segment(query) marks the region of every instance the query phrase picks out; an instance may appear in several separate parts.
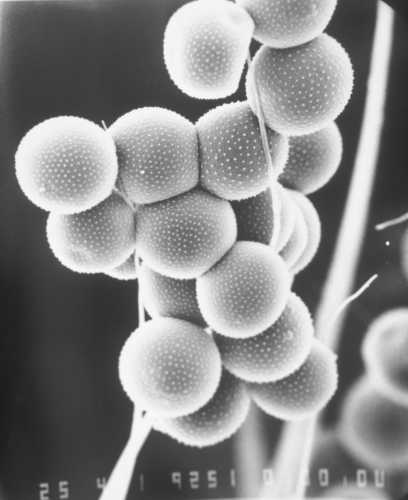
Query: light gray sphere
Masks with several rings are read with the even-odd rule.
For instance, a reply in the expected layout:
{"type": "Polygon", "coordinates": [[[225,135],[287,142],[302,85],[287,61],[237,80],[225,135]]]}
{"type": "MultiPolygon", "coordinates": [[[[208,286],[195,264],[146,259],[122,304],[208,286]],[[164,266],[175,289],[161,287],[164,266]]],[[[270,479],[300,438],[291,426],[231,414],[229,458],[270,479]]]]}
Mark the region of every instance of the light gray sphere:
{"type": "Polygon", "coordinates": [[[320,130],[331,123],[344,109],[351,96],[353,84],[353,70],[348,54],[338,42],[326,33],[299,47],[284,49],[275,49],[264,46],[259,49],[254,58],[247,75],[247,97],[252,109],[257,112],[255,90],[258,91],[260,104],[266,123],[270,128],[282,134],[293,136],[309,134],[320,130]]]}
{"type": "Polygon", "coordinates": [[[31,129],[21,140],[15,156],[16,175],[20,186],[26,196],[36,205],[45,210],[63,214],[79,213],[97,205],[111,194],[117,178],[118,166],[114,144],[110,135],[100,127],[89,120],[72,116],[60,116],[43,121],[31,129]]]}
{"type": "Polygon", "coordinates": [[[192,97],[200,99],[218,99],[227,97],[237,91],[245,63],[254,28],[254,23],[246,11],[234,3],[226,0],[197,0],[186,3],[173,14],[167,25],[164,36],[164,59],[166,67],[172,80],[181,91],[192,97]]]}
{"type": "Polygon", "coordinates": [[[281,174],[288,157],[288,139],[268,128],[267,132],[273,168],[268,167],[263,147],[257,118],[246,101],[225,104],[212,109],[200,118],[196,125],[198,133],[200,148],[201,170],[200,180],[203,187],[207,190],[223,198],[230,200],[239,200],[252,197],[267,189],[273,177],[281,174]]]}
{"type": "Polygon", "coordinates": [[[244,383],[240,381],[224,370],[222,376],[219,387],[214,395],[208,403],[193,414],[173,419],[156,419],[153,423],[154,428],[164,433],[186,445],[201,448],[215,445],[229,438],[239,429],[246,419],[250,405],[250,399],[247,393],[244,383]]]}
{"type": "Polygon", "coordinates": [[[197,135],[194,125],[188,120],[174,111],[157,107],[144,107],[129,112],[119,118],[110,126],[109,131],[115,143],[118,157],[120,181],[126,194],[132,202],[139,204],[151,203],[164,200],[188,191],[198,185],[199,175],[198,142],[197,135]]]}
{"type": "Polygon", "coordinates": [[[279,181],[287,187],[306,194],[312,193],[323,187],[333,177],[341,163],[343,148],[342,137],[337,125],[333,122],[321,130],[308,135],[289,137],[289,157],[284,169],[279,177],[279,181]]]}
{"type": "Polygon", "coordinates": [[[229,202],[220,199],[200,189],[196,189],[182,195],[165,201],[139,207],[137,216],[136,240],[138,253],[143,260],[153,270],[166,276],[178,279],[194,279],[209,270],[232,246],[236,240],[237,231],[235,215],[229,202]]]}
{"type": "Polygon", "coordinates": [[[226,336],[236,338],[246,338],[260,333],[273,324],[281,314],[288,300],[291,283],[290,277],[283,260],[266,245],[254,242],[241,241],[236,243],[228,253],[212,268],[197,279],[197,293],[198,303],[202,314],[208,325],[215,331],[226,336]]]}
{"type": "Polygon", "coordinates": [[[109,271],[113,268],[123,263],[135,249],[135,225],[134,214],[132,210],[119,195],[113,194],[95,207],[84,212],[68,215],[53,213],[49,215],[47,222],[47,236],[49,245],[56,258],[66,267],[76,272],[83,273],[96,273],[109,271]]]}
{"type": "Polygon", "coordinates": [[[250,384],[250,393],[255,403],[268,414],[282,420],[289,421],[296,421],[305,419],[321,411],[328,403],[337,389],[337,366],[336,357],[333,352],[316,339],[314,339],[312,349],[306,360],[299,369],[287,377],[272,383],[256,384],[250,384]]]}
{"type": "Polygon", "coordinates": [[[213,396],[219,384],[222,370],[220,356],[212,337],[201,328],[189,322],[172,318],[155,318],[139,327],[126,341],[119,358],[119,375],[123,388],[136,407],[151,413],[153,417],[177,417],[193,413],[206,404],[213,396]]]}
{"type": "Polygon", "coordinates": [[[300,367],[305,361],[311,350],[314,331],[311,315],[303,301],[296,295],[292,293],[282,314],[269,328],[256,336],[244,339],[232,339],[218,334],[214,337],[221,354],[222,360],[225,367],[236,376],[248,382],[272,382],[288,376],[300,367]]]}
{"type": "Polygon", "coordinates": [[[254,38],[266,45],[277,48],[286,48],[300,45],[308,42],[322,33],[325,29],[333,15],[338,0],[236,0],[238,5],[244,8],[250,15],[255,23],[255,27],[254,38]]]}

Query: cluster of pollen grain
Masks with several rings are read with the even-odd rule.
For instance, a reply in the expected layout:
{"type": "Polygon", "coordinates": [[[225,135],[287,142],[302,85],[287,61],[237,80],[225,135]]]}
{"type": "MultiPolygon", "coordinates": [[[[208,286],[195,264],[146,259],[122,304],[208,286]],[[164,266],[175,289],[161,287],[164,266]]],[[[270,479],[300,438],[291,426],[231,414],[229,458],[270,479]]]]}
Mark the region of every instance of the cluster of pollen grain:
{"type": "Polygon", "coordinates": [[[328,24],[334,12],[338,0],[292,0],[289,2],[286,0],[237,0],[237,4],[244,8],[250,15],[254,21],[255,25],[254,38],[266,45],[277,48],[285,48],[303,44],[311,40],[323,32],[328,24]]]}
{"type": "Polygon", "coordinates": [[[386,397],[392,400],[398,404],[408,406],[408,308],[398,308],[386,312],[379,316],[370,326],[363,342],[362,351],[363,356],[369,376],[375,384],[376,389],[386,397]]]}
{"type": "MultiPolygon", "coordinates": [[[[320,410],[332,396],[338,383],[334,354],[316,341],[312,344],[313,326],[307,308],[298,297],[289,294],[292,276],[310,264],[318,249],[321,236],[321,223],[315,207],[304,195],[316,191],[328,182],[339,166],[342,153],[342,140],[334,120],[342,111],[350,98],[353,82],[353,71],[348,55],[338,42],[323,32],[332,16],[338,0],[292,0],[289,5],[282,0],[237,0],[231,11],[238,5],[248,13],[254,24],[254,37],[266,45],[260,48],[247,74],[247,102],[236,102],[217,107],[200,118],[196,124],[199,142],[201,188],[231,203],[236,219],[238,241],[206,271],[188,277],[197,279],[196,296],[189,307],[194,308],[197,300],[202,317],[213,331],[226,369],[251,385],[252,397],[267,411],[287,420],[303,418],[320,410]],[[298,192],[290,191],[275,183],[278,176],[283,185],[298,192]],[[260,126],[264,120],[266,124],[263,136],[260,126]],[[280,228],[273,227],[280,218],[280,228]],[[271,155],[273,171],[267,155],[271,155]]],[[[219,32],[215,14],[208,22],[208,2],[196,1],[183,6],[171,19],[166,30],[164,48],[166,64],[173,80],[187,94],[204,98],[220,96],[219,88],[211,78],[227,74],[232,59],[225,50],[231,39],[231,31],[219,32]],[[209,49],[213,55],[204,65],[202,55],[209,49]],[[212,86],[211,94],[202,89],[207,85],[212,86]],[[217,69],[209,72],[209,65],[217,69]]],[[[187,440],[184,425],[169,427],[167,433],[183,442],[187,440]]],[[[226,2],[219,1],[216,8],[223,9],[226,2]]],[[[168,274],[174,278],[187,277],[168,274]]]]}
{"type": "Polygon", "coordinates": [[[119,195],[113,194],[95,207],[82,213],[68,215],[53,213],[49,215],[47,223],[47,235],[50,248],[58,260],[66,267],[74,271],[82,273],[95,273],[108,271],[124,262],[135,249],[135,238],[134,215],[132,210],[119,195]]]}
{"type": "Polygon", "coordinates": [[[292,293],[283,312],[275,323],[262,333],[246,339],[233,339],[220,335],[216,335],[215,339],[221,354],[224,365],[234,375],[248,382],[272,382],[283,378],[289,375],[299,368],[306,359],[311,349],[314,330],[310,314],[306,306],[300,298],[292,293]]]}
{"type": "Polygon", "coordinates": [[[92,208],[110,195],[116,181],[118,169],[115,147],[111,137],[100,127],[86,119],[70,116],[63,116],[45,120],[31,129],[22,139],[17,150],[15,157],[17,179],[25,195],[36,205],[45,210],[65,214],[77,213],[92,208]]]}
{"type": "Polygon", "coordinates": [[[190,190],[198,184],[199,176],[198,143],[196,130],[193,124],[185,118],[174,112],[166,109],[155,107],[147,107],[134,110],[124,115],[111,125],[109,132],[112,136],[116,146],[119,163],[119,174],[126,194],[132,202],[139,204],[156,202],[170,198],[190,190]]]}
{"type": "Polygon", "coordinates": [[[245,10],[233,3],[226,0],[197,0],[186,4],[176,11],[170,19],[166,28],[164,38],[164,59],[169,75],[178,88],[189,96],[201,99],[217,99],[226,97],[232,94],[237,90],[244,66],[253,32],[254,24],[251,18],[245,10]]]}
{"type": "Polygon", "coordinates": [[[213,339],[200,327],[189,322],[173,318],[156,318],[140,326],[127,340],[120,355],[119,366],[120,380],[125,391],[136,406],[150,412],[154,415],[165,417],[177,417],[193,413],[207,403],[215,393],[219,384],[222,370],[220,356],[213,339]]]}
{"type": "Polygon", "coordinates": [[[391,471],[400,470],[406,470],[408,463],[408,408],[393,401],[377,390],[375,379],[365,376],[359,380],[350,390],[344,402],[339,422],[339,435],[342,443],[350,454],[359,461],[371,466],[391,471]]]}
{"type": "Polygon", "coordinates": [[[292,136],[309,134],[324,128],[342,112],[350,98],[353,84],[353,71],[348,54],[338,42],[326,33],[305,44],[297,47],[285,49],[275,49],[264,46],[260,48],[255,57],[247,75],[247,97],[253,110],[257,109],[255,92],[259,92],[260,104],[267,126],[280,133],[292,136]]]}
{"type": "Polygon", "coordinates": [[[209,402],[197,411],[189,415],[171,419],[158,419],[154,422],[154,426],[157,430],[161,431],[184,444],[190,446],[201,447],[214,445],[228,438],[235,433],[245,420],[250,407],[250,399],[246,390],[245,384],[224,370],[217,390],[209,402]]]}
{"type": "Polygon", "coordinates": [[[247,102],[236,102],[217,107],[207,113],[199,119],[196,125],[198,132],[200,148],[201,168],[201,184],[207,190],[225,199],[234,200],[240,200],[252,197],[267,189],[272,179],[281,173],[288,156],[288,142],[287,138],[271,130],[267,131],[270,152],[272,158],[273,172],[267,162],[261,139],[258,121],[247,102]]]}
{"type": "Polygon", "coordinates": [[[236,243],[223,259],[206,273],[197,279],[197,298],[202,315],[212,329],[221,334],[235,338],[244,338],[259,334],[274,323],[283,311],[289,296],[291,282],[289,273],[282,259],[267,246],[259,243],[242,241],[236,243]]]}
{"type": "Polygon", "coordinates": [[[234,212],[229,202],[216,197],[200,189],[196,189],[187,193],[165,201],[140,207],[137,216],[136,241],[139,254],[149,267],[163,275],[178,279],[193,279],[207,271],[230,249],[236,240],[237,229],[234,212]]]}
{"type": "Polygon", "coordinates": [[[332,397],[337,388],[337,365],[335,355],[318,340],[314,339],[312,348],[305,362],[292,374],[275,382],[267,383],[250,383],[250,389],[253,400],[266,413],[277,418],[290,421],[302,420],[320,411],[332,397]]]}
{"type": "Polygon", "coordinates": [[[137,266],[135,260],[135,255],[132,253],[126,260],[126,261],[110,270],[103,273],[109,276],[118,280],[125,281],[136,280],[138,276],[137,275],[137,266]]]}
{"type": "Polygon", "coordinates": [[[287,187],[301,192],[307,194],[314,192],[324,186],[333,176],[336,172],[341,162],[343,148],[341,135],[337,126],[334,122],[323,129],[313,133],[301,136],[294,136],[289,138],[289,157],[284,169],[279,178],[280,182],[287,187]]]}
{"type": "Polygon", "coordinates": [[[293,275],[308,265],[319,248],[320,220],[312,204],[301,193],[310,193],[326,183],[340,164],[341,137],[333,121],[344,108],[350,96],[354,76],[347,53],[334,39],[322,33],[334,10],[336,0],[292,0],[290,7],[282,0],[195,0],[179,8],[169,20],[164,37],[164,58],[169,74],[177,86],[190,96],[206,99],[227,97],[237,90],[253,36],[270,45],[260,48],[247,74],[247,101],[222,105],[203,115],[195,125],[177,113],[158,107],[137,108],[121,117],[106,131],[84,119],[63,116],[41,123],[24,137],[16,154],[17,177],[24,192],[37,205],[51,211],[46,228],[52,251],[63,265],[77,272],[103,273],[121,280],[138,279],[144,306],[153,319],[141,325],[127,340],[119,358],[119,375],[124,390],[137,407],[150,413],[157,429],[188,445],[201,447],[215,444],[231,436],[242,424],[248,412],[250,397],[268,413],[286,420],[296,420],[321,411],[333,394],[337,385],[336,357],[313,337],[313,323],[304,302],[291,292],[293,275]],[[279,176],[283,184],[300,192],[295,194],[276,182],[279,176]]]}
{"type": "Polygon", "coordinates": [[[154,318],[159,316],[170,317],[191,321],[191,322],[202,326],[206,325],[199,309],[196,294],[196,284],[195,280],[181,280],[167,277],[155,272],[144,263],[140,269],[139,283],[143,298],[143,305],[151,317],[154,318]]]}

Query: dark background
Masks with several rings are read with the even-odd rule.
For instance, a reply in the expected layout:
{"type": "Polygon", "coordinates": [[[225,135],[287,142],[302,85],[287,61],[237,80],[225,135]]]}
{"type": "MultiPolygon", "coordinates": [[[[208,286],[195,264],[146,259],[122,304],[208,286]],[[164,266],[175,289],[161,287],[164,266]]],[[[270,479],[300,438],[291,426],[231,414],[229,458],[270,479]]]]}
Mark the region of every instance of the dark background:
{"type": "MultiPolygon", "coordinates": [[[[0,479],[6,500],[39,499],[39,483],[49,483],[52,500],[58,499],[58,481],[69,481],[71,499],[88,500],[97,499],[96,479],[108,474],[128,435],[132,409],[117,380],[117,357],[124,341],[137,324],[137,283],[118,282],[108,277],[78,275],[60,266],[48,249],[45,234],[46,214],[29,203],[19,190],[14,176],[13,155],[23,134],[35,124],[51,116],[70,114],[109,124],[120,115],[136,107],[154,105],[170,108],[193,120],[218,103],[192,100],[178,91],[167,76],[162,58],[162,34],[168,18],[183,0],[104,0],[81,2],[74,1],[5,3],[2,7],[0,53],[0,281],[1,316],[0,375],[0,479]]],[[[386,114],[386,121],[368,231],[357,278],[360,284],[376,271],[381,276],[366,295],[350,308],[340,352],[341,388],[328,413],[329,422],[334,420],[346,388],[362,369],[359,350],[360,341],[370,320],[386,308],[407,304],[407,284],[400,274],[399,241],[403,226],[378,234],[373,229],[373,224],[408,210],[406,148],[408,105],[408,34],[406,22],[399,16],[395,29],[395,39],[386,114]]],[[[331,183],[312,197],[322,219],[324,235],[320,251],[313,264],[297,279],[295,289],[312,309],[316,307],[331,255],[342,212],[357,142],[365,90],[375,11],[375,0],[341,0],[329,30],[349,51],[356,71],[354,98],[338,121],[344,137],[345,152],[342,167],[331,183]]],[[[139,458],[131,499],[136,497],[139,474],[144,473],[145,491],[136,498],[208,497],[235,496],[237,491],[220,478],[220,488],[211,491],[203,484],[198,490],[172,488],[169,482],[170,472],[215,469],[227,472],[233,467],[237,439],[200,451],[187,448],[153,432],[139,458]]],[[[271,419],[259,416],[259,425],[271,456],[279,425],[271,419]]],[[[408,8],[406,0],[391,2],[406,15],[408,8]]],[[[242,89],[232,100],[245,98],[242,89]]]]}

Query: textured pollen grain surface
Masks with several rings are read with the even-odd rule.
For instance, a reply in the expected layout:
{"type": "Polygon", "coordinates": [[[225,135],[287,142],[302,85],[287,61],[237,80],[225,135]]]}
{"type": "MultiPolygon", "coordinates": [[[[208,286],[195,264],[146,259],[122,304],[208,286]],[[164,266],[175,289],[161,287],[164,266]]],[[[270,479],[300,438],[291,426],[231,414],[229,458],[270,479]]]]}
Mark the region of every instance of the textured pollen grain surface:
{"type": "Polygon", "coordinates": [[[274,324],[262,333],[253,337],[245,339],[232,339],[218,334],[214,337],[220,351],[224,366],[237,377],[249,382],[272,382],[288,376],[300,367],[310,352],[312,345],[314,330],[310,314],[306,306],[301,299],[292,293],[282,314],[274,324]]]}
{"type": "Polygon", "coordinates": [[[135,225],[133,212],[118,194],[113,194],[97,206],[87,211],[78,214],[64,215],[52,213],[48,216],[47,227],[47,236],[50,247],[57,259],[66,267],[74,271],[82,273],[95,273],[108,271],[124,262],[130,255],[135,247],[135,225]]]}
{"type": "Polygon", "coordinates": [[[271,190],[268,189],[254,197],[239,201],[231,202],[233,207],[237,222],[238,233],[237,240],[260,242],[258,243],[269,244],[271,240],[273,232],[273,211],[271,190]]]}
{"type": "Polygon", "coordinates": [[[119,358],[119,375],[124,390],[137,407],[151,412],[152,416],[177,417],[193,413],[207,403],[213,396],[219,384],[222,370],[220,356],[212,337],[201,328],[191,323],[173,318],[157,318],[146,323],[137,329],[126,342],[119,358]]]}
{"type": "Polygon", "coordinates": [[[137,279],[137,270],[134,253],[127,260],[120,265],[110,270],[105,272],[105,274],[113,278],[124,281],[135,280],[137,279]]]}
{"type": "Polygon", "coordinates": [[[201,447],[212,446],[231,437],[239,428],[245,420],[249,410],[250,404],[250,400],[243,383],[224,370],[223,372],[220,384],[215,394],[209,402],[202,408],[190,415],[173,419],[162,419],[155,422],[154,427],[164,433],[188,446],[201,447]]]}
{"type": "Polygon", "coordinates": [[[367,377],[363,377],[352,387],[343,404],[339,425],[339,435],[342,443],[350,454],[359,461],[369,466],[381,468],[388,470],[406,470],[408,463],[408,408],[396,404],[379,393],[367,377]]]}
{"type": "Polygon", "coordinates": [[[267,246],[259,243],[242,241],[235,244],[228,254],[209,271],[197,279],[197,297],[201,312],[208,325],[215,331],[229,337],[246,338],[260,333],[270,326],[281,314],[289,297],[290,279],[287,269],[282,259],[267,246]]]}
{"type": "Polygon", "coordinates": [[[250,384],[251,396],[257,405],[268,414],[283,420],[292,421],[304,419],[318,412],[326,405],[333,395],[337,387],[337,365],[335,355],[319,341],[314,338],[312,349],[306,360],[299,369],[287,377],[272,383],[256,384],[250,384]]]}
{"type": "Polygon", "coordinates": [[[109,129],[116,146],[119,163],[119,172],[123,187],[128,197],[135,203],[151,203],[167,199],[187,191],[196,186],[198,182],[199,172],[197,135],[194,125],[184,117],[170,110],[156,107],[147,107],[131,111],[118,119],[109,129]]]}
{"type": "Polygon", "coordinates": [[[388,311],[379,316],[370,326],[363,342],[362,351],[363,357],[370,377],[378,390],[384,394],[384,396],[391,399],[397,403],[408,407],[408,308],[396,308],[388,311]]]}
{"type": "Polygon", "coordinates": [[[341,134],[336,124],[333,123],[323,129],[314,133],[301,136],[296,136],[289,138],[289,157],[284,170],[278,179],[282,184],[290,188],[301,192],[305,194],[309,194],[316,191],[325,185],[333,176],[336,172],[341,162],[343,148],[341,134]]]}
{"type": "Polygon", "coordinates": [[[201,117],[196,124],[199,138],[201,162],[201,183],[204,188],[222,198],[233,200],[245,199],[256,195],[268,187],[273,176],[280,174],[286,162],[288,155],[288,139],[281,135],[269,129],[267,131],[273,166],[273,172],[268,167],[263,149],[258,121],[247,101],[225,104],[215,108],[201,117]]]}
{"type": "Polygon", "coordinates": [[[319,247],[321,239],[321,222],[317,211],[311,201],[307,197],[300,193],[293,191],[289,193],[291,195],[302,214],[307,228],[307,235],[306,244],[300,256],[291,268],[292,272],[296,274],[308,266],[315,256],[319,247]]]}
{"type": "Polygon", "coordinates": [[[338,0],[237,0],[237,4],[244,8],[250,15],[255,23],[255,29],[254,36],[257,40],[266,45],[277,48],[285,48],[300,45],[309,41],[319,35],[324,31],[334,12],[338,0]]]}
{"type": "Polygon", "coordinates": [[[226,97],[234,93],[238,88],[249,48],[254,26],[253,21],[245,10],[233,3],[225,0],[198,0],[187,3],[174,13],[168,23],[164,36],[164,58],[167,69],[172,80],[181,91],[192,97],[202,99],[217,99],[226,97]]]}
{"type": "Polygon", "coordinates": [[[298,47],[286,49],[273,49],[265,46],[260,48],[254,58],[247,76],[247,97],[252,109],[256,111],[255,86],[258,90],[260,103],[266,123],[271,128],[279,133],[295,136],[313,133],[325,127],[343,111],[351,95],[353,83],[353,69],[348,55],[341,45],[329,35],[324,34],[311,41],[298,47]]]}
{"type": "Polygon", "coordinates": [[[70,116],[62,116],[46,120],[32,128],[23,138],[16,153],[16,175],[21,188],[30,201],[44,210],[67,214],[76,213],[92,208],[110,195],[117,177],[118,167],[114,143],[109,135],[100,127],[86,119],[70,116]]]}
{"type": "Polygon", "coordinates": [[[172,317],[187,320],[202,326],[204,326],[205,322],[199,309],[196,296],[196,285],[195,280],[180,280],[167,277],[155,272],[144,263],[140,269],[139,285],[142,293],[144,306],[151,317],[164,316],[172,317]]]}
{"type": "Polygon", "coordinates": [[[197,189],[166,201],[140,207],[137,216],[136,241],[139,254],[149,267],[161,274],[178,279],[192,279],[198,277],[209,269],[231,248],[235,241],[237,232],[235,215],[229,202],[220,199],[199,189],[197,189]]]}

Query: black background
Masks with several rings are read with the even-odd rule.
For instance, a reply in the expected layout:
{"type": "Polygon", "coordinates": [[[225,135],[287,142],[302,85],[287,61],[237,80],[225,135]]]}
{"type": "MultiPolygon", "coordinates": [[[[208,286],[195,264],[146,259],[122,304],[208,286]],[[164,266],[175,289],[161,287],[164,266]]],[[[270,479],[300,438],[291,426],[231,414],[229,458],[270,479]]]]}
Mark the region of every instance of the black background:
{"type": "MultiPolygon", "coordinates": [[[[105,0],[82,2],[21,2],[4,4],[1,22],[0,69],[0,278],[1,309],[0,384],[0,477],[5,499],[25,500],[38,498],[38,483],[49,482],[54,491],[59,480],[70,480],[71,497],[76,500],[96,500],[95,479],[108,473],[126,439],[131,417],[131,406],[122,392],[117,377],[117,357],[124,341],[137,324],[137,284],[118,282],[108,277],[78,275],[60,266],[47,247],[44,229],[46,214],[30,204],[20,192],[14,176],[13,155],[25,131],[46,118],[67,113],[109,123],[132,108],[148,105],[168,107],[193,120],[218,103],[192,100],[179,92],[169,80],[162,58],[162,34],[168,18],[183,0],[105,0]]],[[[328,413],[328,422],[334,421],[345,389],[362,369],[358,345],[370,320],[386,308],[407,304],[407,284],[400,274],[399,245],[402,226],[380,234],[373,230],[374,223],[408,210],[406,151],[408,104],[408,34],[405,20],[397,18],[383,139],[368,231],[357,278],[359,284],[376,271],[381,276],[366,295],[350,308],[340,352],[341,388],[328,413]]],[[[295,289],[312,309],[316,307],[338,229],[356,147],[364,99],[375,10],[375,0],[341,0],[329,30],[350,52],[356,71],[355,92],[347,110],[338,121],[344,137],[345,152],[341,169],[329,185],[312,197],[322,218],[324,236],[320,250],[313,264],[297,280],[295,289]]],[[[234,465],[235,439],[201,452],[184,447],[156,433],[151,435],[140,457],[136,472],[145,474],[146,498],[169,498],[178,492],[169,488],[169,472],[212,469],[227,470],[234,465]]],[[[259,415],[260,425],[271,455],[278,423],[259,415]]],[[[179,497],[234,496],[237,492],[227,487],[214,491],[200,490],[182,492],[179,497]]],[[[406,0],[392,2],[407,15],[406,0]]],[[[242,89],[232,100],[245,98],[242,89]]]]}

